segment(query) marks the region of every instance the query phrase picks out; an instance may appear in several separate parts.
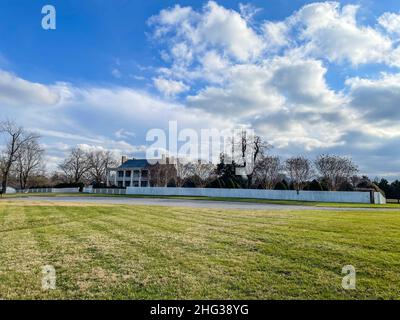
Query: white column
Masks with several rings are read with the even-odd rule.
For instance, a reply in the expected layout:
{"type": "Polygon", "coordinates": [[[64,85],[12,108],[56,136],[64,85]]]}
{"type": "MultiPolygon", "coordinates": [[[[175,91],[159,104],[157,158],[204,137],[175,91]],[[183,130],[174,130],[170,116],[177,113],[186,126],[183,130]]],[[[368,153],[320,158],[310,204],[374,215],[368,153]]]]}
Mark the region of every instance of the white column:
{"type": "Polygon", "coordinates": [[[114,171],[115,175],[114,173],[114,186],[117,186],[117,179],[118,171],[114,171]]]}
{"type": "Polygon", "coordinates": [[[126,172],[124,169],[123,174],[123,184],[122,184],[124,188],[125,186],[126,172]]]}
{"type": "Polygon", "coordinates": [[[131,172],[130,185],[132,188],[133,184],[133,175],[134,171],[132,169],[131,172]]]}
{"type": "Polygon", "coordinates": [[[109,176],[110,172],[108,169],[106,172],[106,185],[108,188],[109,184],[109,176]]]}
{"type": "Polygon", "coordinates": [[[140,168],[139,173],[139,187],[141,187],[141,179],[142,175],[142,171],[140,168]]]}

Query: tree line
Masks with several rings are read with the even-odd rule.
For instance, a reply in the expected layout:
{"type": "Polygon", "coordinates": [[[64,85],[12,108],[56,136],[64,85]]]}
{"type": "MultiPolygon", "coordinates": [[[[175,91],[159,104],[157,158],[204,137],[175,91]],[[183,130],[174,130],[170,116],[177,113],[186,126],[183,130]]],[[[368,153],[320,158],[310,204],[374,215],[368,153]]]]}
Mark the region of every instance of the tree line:
{"type": "Polygon", "coordinates": [[[40,142],[40,136],[34,133],[29,132],[14,122],[9,120],[0,122],[0,136],[2,139],[3,146],[0,152],[0,171],[1,185],[0,192],[5,194],[7,186],[11,186],[23,190],[35,187],[80,186],[87,184],[101,185],[105,183],[106,179],[106,172],[107,168],[118,165],[118,162],[113,154],[109,151],[97,150],[89,151],[85,151],[77,147],[72,149],[65,158],[58,166],[58,170],[50,174],[46,170],[44,154],[45,156],[45,151],[40,142]]]}
{"type": "Polygon", "coordinates": [[[239,188],[282,190],[292,190],[299,191],[303,190],[314,191],[352,191],[370,189],[381,191],[378,183],[370,180],[367,176],[358,176],[358,168],[350,158],[336,155],[320,155],[316,159],[311,160],[303,156],[293,156],[283,161],[279,156],[266,154],[260,154],[257,158],[253,169],[245,175],[237,175],[236,169],[242,167],[234,162],[226,162],[223,154],[218,165],[197,163],[177,164],[177,180],[171,179],[168,186],[187,187],[239,188]]]}
{"type": "MultiPolygon", "coordinates": [[[[335,191],[349,191],[371,189],[382,192],[389,198],[400,199],[400,181],[395,181],[391,183],[384,179],[371,181],[367,176],[360,176],[358,167],[351,158],[337,155],[321,155],[312,160],[302,155],[292,157],[285,159],[271,153],[272,146],[265,141],[259,136],[250,136],[244,131],[231,139],[231,153],[221,153],[219,164],[206,163],[199,161],[179,161],[169,165],[158,163],[150,166],[151,185],[166,187],[241,188],[286,190],[335,191]]],[[[22,189],[36,187],[77,186],[92,185],[99,187],[105,187],[107,168],[117,167],[120,163],[112,152],[105,150],[83,150],[78,147],[71,149],[63,160],[59,163],[56,171],[50,174],[46,170],[44,158],[45,151],[40,143],[40,135],[29,132],[11,121],[2,121],[0,125],[0,135],[3,141],[0,157],[1,190],[4,194],[7,185],[22,189]]]]}

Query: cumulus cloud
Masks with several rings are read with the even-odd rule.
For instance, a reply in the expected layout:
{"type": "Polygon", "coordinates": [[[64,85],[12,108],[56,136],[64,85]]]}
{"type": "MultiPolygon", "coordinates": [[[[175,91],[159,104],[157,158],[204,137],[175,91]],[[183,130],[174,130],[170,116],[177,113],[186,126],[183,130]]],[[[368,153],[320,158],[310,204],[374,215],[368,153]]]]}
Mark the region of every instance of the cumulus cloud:
{"type": "Polygon", "coordinates": [[[350,90],[351,105],[358,110],[358,112],[371,121],[389,123],[396,122],[396,127],[400,134],[397,124],[400,119],[400,74],[383,74],[378,79],[352,78],[347,80],[346,83],[349,86],[350,90]]]}
{"type": "Polygon", "coordinates": [[[381,63],[396,64],[397,62],[391,60],[388,56],[393,48],[391,39],[369,26],[359,25],[357,21],[357,13],[360,6],[350,5],[342,6],[337,2],[323,2],[319,3],[313,3],[305,6],[285,21],[286,27],[296,32],[296,42],[298,46],[301,46],[305,53],[318,58],[327,58],[329,61],[338,63],[349,62],[354,65],[369,63],[381,63]]]}
{"type": "Polygon", "coordinates": [[[337,2],[318,2],[305,5],[283,20],[273,21],[256,21],[254,17],[258,11],[254,7],[240,6],[238,11],[225,8],[212,1],[199,10],[188,7],[176,7],[163,10],[159,15],[152,17],[151,23],[155,37],[163,34],[166,40],[162,50],[168,64],[158,70],[163,77],[183,83],[190,83],[191,91],[181,97],[189,108],[200,109],[208,113],[224,116],[234,123],[243,123],[253,127],[273,143],[280,151],[289,155],[306,150],[309,154],[337,150],[345,154],[350,151],[354,143],[361,143],[361,138],[355,142],[349,138],[348,132],[359,132],[354,128],[363,128],[365,135],[373,134],[379,136],[376,147],[399,134],[398,127],[391,124],[398,117],[389,115],[397,110],[398,100],[397,76],[387,76],[377,79],[362,77],[349,79],[339,88],[332,89],[327,80],[331,66],[353,70],[368,64],[385,64],[391,67],[400,66],[400,51],[396,37],[398,15],[390,13],[383,14],[375,24],[366,24],[358,17],[360,7],[356,5],[341,5],[337,2]]]}
{"type": "MultiPolygon", "coordinates": [[[[72,84],[48,85],[32,83],[17,76],[13,76],[17,83],[22,83],[27,87],[36,86],[45,92],[50,92],[61,98],[47,101],[50,103],[54,103],[57,109],[47,107],[42,100],[35,100],[30,104],[22,104],[27,101],[20,91],[6,91],[10,99],[2,101],[2,115],[17,119],[19,123],[29,130],[34,131],[41,135],[45,144],[50,147],[47,151],[48,161],[62,158],[71,147],[78,145],[83,145],[110,150],[118,154],[126,154],[131,156],[143,154],[146,148],[150,144],[145,141],[146,133],[153,128],[167,129],[170,121],[176,121],[180,129],[191,128],[198,131],[202,129],[213,128],[223,129],[232,127],[232,123],[223,118],[198,109],[188,110],[183,104],[167,102],[153,96],[147,92],[125,87],[77,86],[72,84]],[[15,108],[14,104],[24,105],[24,108],[15,108]]],[[[49,163],[49,167],[56,168],[58,163],[49,163]]]]}
{"type": "Polygon", "coordinates": [[[399,122],[400,90],[400,74],[393,70],[400,66],[400,49],[398,45],[399,14],[387,12],[375,22],[367,24],[359,16],[359,7],[352,5],[341,6],[338,2],[321,2],[305,5],[284,19],[275,21],[256,21],[258,9],[244,4],[235,11],[211,1],[199,9],[177,5],[163,10],[149,19],[152,37],[159,46],[162,65],[149,79],[153,81],[153,87],[163,94],[157,97],[146,91],[132,88],[57,83],[48,85],[31,82],[4,71],[0,73],[0,99],[3,115],[13,114],[24,125],[42,134],[51,150],[48,156],[49,161],[62,158],[68,147],[79,144],[89,148],[105,148],[120,154],[142,153],[146,148],[145,135],[152,128],[167,129],[169,120],[177,121],[179,127],[197,130],[208,128],[226,129],[241,125],[252,127],[273,145],[282,156],[305,153],[311,157],[322,152],[335,152],[354,157],[364,171],[373,174],[381,173],[390,176],[398,175],[398,150],[400,138],[399,122]],[[391,73],[377,75],[369,71],[363,74],[360,67],[367,68],[369,64],[390,66],[391,73]],[[345,81],[336,76],[339,69],[344,72],[351,70],[351,76],[345,81]],[[386,163],[383,172],[378,163],[386,163]]]}
{"type": "Polygon", "coordinates": [[[400,35],[400,14],[393,13],[389,12],[385,12],[382,16],[379,17],[378,21],[381,26],[385,28],[388,32],[400,35]]]}
{"type": "Polygon", "coordinates": [[[155,87],[162,93],[167,96],[174,96],[181,93],[189,90],[189,87],[182,82],[180,81],[171,80],[159,77],[154,79],[153,79],[155,87]]]}
{"type": "Polygon", "coordinates": [[[288,24],[282,21],[276,22],[266,21],[262,27],[264,35],[266,45],[270,51],[272,50],[287,46],[290,44],[290,38],[288,33],[290,29],[288,24]]]}
{"type": "Polygon", "coordinates": [[[199,25],[197,30],[200,37],[204,39],[213,46],[222,46],[224,52],[241,61],[246,61],[259,55],[263,48],[263,42],[253,29],[249,27],[247,21],[236,11],[226,9],[216,3],[211,1],[205,6],[205,13],[202,20],[199,25]]]}
{"type": "Polygon", "coordinates": [[[262,39],[249,25],[245,17],[236,11],[227,9],[213,1],[209,1],[203,8],[201,12],[195,12],[189,7],[182,8],[178,5],[170,9],[162,10],[159,15],[153,17],[149,20],[150,24],[154,26],[154,34],[158,39],[162,36],[169,35],[169,39],[173,38],[171,47],[173,52],[177,50],[180,56],[184,52],[185,56],[193,54],[186,51],[189,46],[196,54],[200,54],[211,47],[219,49],[223,54],[240,61],[247,61],[260,55],[264,46],[262,39]]]}
{"type": "Polygon", "coordinates": [[[226,79],[223,86],[209,86],[199,91],[196,95],[190,96],[187,99],[189,106],[203,109],[213,113],[222,114],[228,117],[237,118],[243,116],[249,116],[279,109],[283,103],[283,99],[276,90],[276,89],[268,85],[271,78],[271,72],[266,68],[254,65],[237,65],[225,71],[230,73],[226,75],[226,79]]]}
{"type": "Polygon", "coordinates": [[[234,117],[259,117],[281,111],[300,112],[304,111],[325,114],[329,112],[336,112],[344,101],[342,95],[330,89],[327,84],[324,76],[327,71],[320,61],[313,60],[293,61],[284,57],[264,61],[263,66],[251,65],[238,65],[225,70],[227,78],[222,86],[209,86],[199,91],[196,95],[188,96],[187,100],[189,106],[205,109],[210,112],[224,114],[234,117]]]}
{"type": "Polygon", "coordinates": [[[341,96],[329,88],[326,82],[325,77],[327,70],[320,61],[310,59],[304,60],[293,60],[286,57],[273,59],[270,63],[273,72],[273,76],[271,80],[271,85],[275,86],[278,91],[290,101],[298,106],[301,105],[317,107],[323,112],[322,108],[335,107],[340,105],[342,101],[341,96]]]}

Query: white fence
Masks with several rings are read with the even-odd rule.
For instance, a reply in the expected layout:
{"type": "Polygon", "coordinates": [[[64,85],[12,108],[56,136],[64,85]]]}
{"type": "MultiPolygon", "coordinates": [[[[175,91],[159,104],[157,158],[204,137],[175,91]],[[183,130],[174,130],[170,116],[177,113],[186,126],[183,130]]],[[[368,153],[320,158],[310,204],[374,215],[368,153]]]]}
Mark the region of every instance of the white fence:
{"type": "Polygon", "coordinates": [[[113,189],[107,188],[102,189],[84,188],[83,192],[87,193],[98,194],[118,195],[125,195],[126,193],[126,189],[117,189],[111,188],[113,189]]]}
{"type": "Polygon", "coordinates": [[[35,189],[23,190],[17,191],[20,193],[62,193],[79,193],[79,188],[37,188],[35,189]]]}
{"type": "Polygon", "coordinates": [[[384,195],[383,195],[379,192],[374,192],[374,204],[386,204],[387,202],[387,200],[384,195]]]}
{"type": "MultiPolygon", "coordinates": [[[[110,189],[106,188],[102,189],[84,188],[83,192],[87,193],[111,195],[137,195],[160,196],[200,196],[209,197],[232,198],[264,199],[269,200],[288,200],[299,201],[322,202],[345,203],[365,203],[386,204],[386,199],[380,192],[340,192],[318,191],[299,191],[301,192],[292,191],[249,189],[228,189],[206,188],[176,188],[154,187],[129,187],[125,189],[110,189]]],[[[41,188],[37,189],[31,189],[17,192],[24,193],[30,192],[35,193],[79,193],[79,188],[41,188]]]]}
{"type": "Polygon", "coordinates": [[[170,196],[200,196],[211,197],[234,198],[264,199],[273,200],[286,200],[303,201],[324,202],[347,203],[364,203],[368,204],[374,202],[377,204],[385,204],[386,200],[384,196],[375,191],[372,197],[370,192],[340,192],[318,191],[293,191],[246,189],[227,189],[205,188],[182,188],[144,187],[128,187],[125,194],[132,195],[170,196]]]}

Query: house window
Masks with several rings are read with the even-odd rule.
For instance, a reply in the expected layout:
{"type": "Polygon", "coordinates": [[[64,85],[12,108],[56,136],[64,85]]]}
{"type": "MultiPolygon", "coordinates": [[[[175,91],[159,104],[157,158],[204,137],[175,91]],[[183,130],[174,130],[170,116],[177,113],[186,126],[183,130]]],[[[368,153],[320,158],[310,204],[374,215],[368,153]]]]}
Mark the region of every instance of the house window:
{"type": "Polygon", "coordinates": [[[130,181],[126,181],[125,184],[126,187],[130,187],[130,181]]]}
{"type": "Polygon", "coordinates": [[[135,181],[137,182],[133,182],[133,187],[138,187],[139,186],[139,182],[135,181]]]}
{"type": "Polygon", "coordinates": [[[148,185],[147,181],[141,181],[141,187],[147,187],[148,185]]]}
{"type": "Polygon", "coordinates": [[[118,171],[118,177],[122,178],[124,175],[124,171],[118,171]]]}
{"type": "Polygon", "coordinates": [[[130,171],[126,171],[126,175],[124,175],[128,178],[132,177],[131,176],[131,171],[129,170],[130,171]]]}
{"type": "Polygon", "coordinates": [[[147,178],[148,176],[148,170],[143,170],[142,172],[142,176],[143,178],[147,178]]]}
{"type": "Polygon", "coordinates": [[[122,188],[123,186],[123,182],[122,181],[118,181],[118,187],[122,188]]]}

